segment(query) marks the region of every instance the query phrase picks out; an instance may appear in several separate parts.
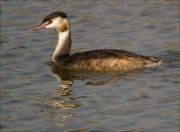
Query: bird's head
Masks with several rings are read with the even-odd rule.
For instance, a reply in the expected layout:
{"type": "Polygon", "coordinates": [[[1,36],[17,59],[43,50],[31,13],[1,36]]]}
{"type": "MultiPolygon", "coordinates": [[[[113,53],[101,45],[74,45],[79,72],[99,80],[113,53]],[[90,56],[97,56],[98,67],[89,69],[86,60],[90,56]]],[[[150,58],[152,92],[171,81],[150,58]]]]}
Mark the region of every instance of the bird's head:
{"type": "Polygon", "coordinates": [[[54,12],[44,17],[44,19],[43,19],[41,24],[31,29],[30,31],[31,31],[47,28],[51,28],[57,30],[59,32],[64,32],[68,30],[69,30],[69,25],[67,19],[66,20],[67,16],[66,13],[65,13],[61,11],[57,11],[55,12],[54,12]]]}

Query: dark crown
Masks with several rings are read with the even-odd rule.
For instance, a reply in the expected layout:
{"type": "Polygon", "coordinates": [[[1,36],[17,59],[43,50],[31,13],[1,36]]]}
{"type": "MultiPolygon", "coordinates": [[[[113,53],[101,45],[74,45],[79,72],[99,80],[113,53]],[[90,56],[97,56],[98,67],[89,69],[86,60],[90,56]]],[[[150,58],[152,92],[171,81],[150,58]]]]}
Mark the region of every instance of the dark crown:
{"type": "Polygon", "coordinates": [[[42,23],[44,23],[53,19],[57,17],[59,17],[66,18],[67,16],[67,14],[61,11],[58,11],[54,12],[44,17],[42,23]]]}

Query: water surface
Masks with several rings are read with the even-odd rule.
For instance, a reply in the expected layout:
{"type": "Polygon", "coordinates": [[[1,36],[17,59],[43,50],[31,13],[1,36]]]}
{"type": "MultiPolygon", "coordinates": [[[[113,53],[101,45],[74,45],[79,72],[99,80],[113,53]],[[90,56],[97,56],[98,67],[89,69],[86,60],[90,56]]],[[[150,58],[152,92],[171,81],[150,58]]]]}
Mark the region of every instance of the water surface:
{"type": "Polygon", "coordinates": [[[85,1],[77,0],[72,2],[71,0],[57,0],[49,1],[45,0],[33,1],[20,0],[16,1],[8,0],[1,0],[1,6],[2,10],[1,15],[1,113],[1,131],[90,131],[97,131],[102,132],[106,131],[131,132],[148,132],[152,131],[157,132],[179,132],[179,118],[180,74],[179,67],[180,63],[179,40],[179,0],[163,0],[159,1],[153,0],[149,1],[145,0],[121,1],[122,0],[108,1],[85,1]],[[71,53],[89,50],[108,48],[128,50],[139,54],[158,57],[164,61],[162,65],[158,67],[144,69],[127,73],[109,72],[95,72],[85,71],[81,72],[59,68],[51,63],[51,58],[57,42],[57,34],[52,30],[42,30],[34,32],[28,32],[31,28],[41,23],[42,18],[46,15],[57,10],[61,10],[67,13],[71,25],[72,39],[73,40],[71,53]]]}

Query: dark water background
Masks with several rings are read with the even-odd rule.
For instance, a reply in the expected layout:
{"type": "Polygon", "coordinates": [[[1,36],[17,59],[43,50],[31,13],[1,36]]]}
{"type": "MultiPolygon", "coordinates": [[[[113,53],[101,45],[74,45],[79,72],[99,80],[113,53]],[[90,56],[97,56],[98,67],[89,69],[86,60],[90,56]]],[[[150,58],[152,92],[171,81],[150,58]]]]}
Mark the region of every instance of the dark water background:
{"type": "Polygon", "coordinates": [[[93,0],[89,1],[77,0],[38,0],[34,1],[22,0],[1,0],[1,87],[0,91],[1,95],[1,132],[12,131],[61,131],[88,132],[92,131],[105,132],[115,131],[122,132],[179,132],[179,126],[180,70],[179,31],[179,0],[108,0],[93,0]],[[43,30],[29,33],[29,29],[41,23],[42,18],[48,14],[57,10],[61,10],[67,13],[71,25],[72,39],[73,40],[71,53],[88,50],[108,48],[128,50],[139,54],[158,57],[165,62],[159,67],[145,69],[128,73],[96,72],[84,72],[72,71],[56,67],[51,62],[52,55],[57,42],[57,34],[52,30],[43,30]]]}

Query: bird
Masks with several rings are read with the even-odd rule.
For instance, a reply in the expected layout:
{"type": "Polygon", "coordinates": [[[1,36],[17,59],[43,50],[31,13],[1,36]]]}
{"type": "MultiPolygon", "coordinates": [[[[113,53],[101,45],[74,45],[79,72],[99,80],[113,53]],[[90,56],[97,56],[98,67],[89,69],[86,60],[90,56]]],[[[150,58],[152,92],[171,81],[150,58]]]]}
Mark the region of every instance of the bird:
{"type": "Polygon", "coordinates": [[[58,44],[57,44],[54,52],[52,58],[52,60],[56,65],[68,68],[76,69],[95,70],[112,70],[123,71],[125,72],[140,69],[147,67],[152,67],[161,65],[162,61],[154,57],[148,56],[139,55],[125,50],[111,49],[100,49],[88,51],[80,52],[70,55],[71,45],[72,40],[71,39],[71,34],[70,25],[67,18],[67,14],[65,12],[61,11],[56,11],[44,17],[40,25],[36,26],[29,31],[33,31],[43,29],[54,29],[58,34],[58,44]]]}

